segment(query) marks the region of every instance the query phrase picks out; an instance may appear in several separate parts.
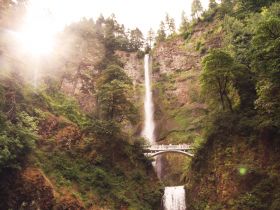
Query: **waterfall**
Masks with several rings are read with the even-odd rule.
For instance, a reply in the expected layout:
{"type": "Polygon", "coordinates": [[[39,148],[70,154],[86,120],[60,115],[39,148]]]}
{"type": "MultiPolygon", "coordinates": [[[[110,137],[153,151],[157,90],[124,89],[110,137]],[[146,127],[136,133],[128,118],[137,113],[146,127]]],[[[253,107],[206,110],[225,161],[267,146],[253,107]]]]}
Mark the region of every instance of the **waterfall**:
{"type": "Polygon", "coordinates": [[[166,187],[165,190],[163,200],[164,210],[186,210],[185,197],[185,191],[184,186],[178,186],[176,187],[166,187]]]}
{"type": "MultiPolygon", "coordinates": [[[[142,137],[143,137],[147,140],[148,140],[151,145],[156,144],[154,132],[155,128],[154,116],[154,112],[153,97],[151,85],[150,58],[149,54],[146,54],[144,60],[145,87],[145,93],[144,106],[145,116],[144,127],[142,133],[142,137]]],[[[185,191],[183,186],[178,186],[180,187],[166,187],[163,199],[164,209],[167,210],[184,210],[186,209],[185,200],[185,191]]],[[[157,157],[156,160],[153,165],[158,175],[159,178],[160,176],[161,166],[161,162],[159,157],[157,157]]]]}
{"type": "Polygon", "coordinates": [[[155,131],[154,114],[154,109],[152,95],[151,83],[150,64],[150,58],[149,54],[146,54],[144,59],[144,63],[145,83],[145,96],[144,105],[145,117],[144,128],[142,132],[142,136],[149,141],[150,144],[155,144],[154,129],[155,131]]]}

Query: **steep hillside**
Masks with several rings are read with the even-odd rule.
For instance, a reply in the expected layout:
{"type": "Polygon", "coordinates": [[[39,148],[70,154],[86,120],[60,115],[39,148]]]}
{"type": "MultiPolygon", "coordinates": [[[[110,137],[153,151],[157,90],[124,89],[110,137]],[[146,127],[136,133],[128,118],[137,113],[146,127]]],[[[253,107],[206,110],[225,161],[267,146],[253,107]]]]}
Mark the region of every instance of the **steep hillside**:
{"type": "Polygon", "coordinates": [[[202,89],[208,106],[208,113],[205,119],[205,130],[203,143],[199,146],[195,156],[191,162],[186,178],[187,208],[199,210],[204,209],[239,210],[274,210],[279,209],[279,183],[279,147],[279,79],[279,65],[275,63],[279,62],[279,15],[280,7],[278,2],[271,5],[271,1],[257,2],[244,2],[225,3],[203,15],[207,22],[210,14],[215,14],[214,19],[218,20],[227,11],[221,24],[221,30],[223,34],[222,45],[217,49],[208,51],[201,61],[203,71],[201,78],[202,89]],[[235,9],[232,13],[227,10],[230,6],[235,9]],[[223,81],[225,86],[218,86],[223,81]]]}
{"type": "Polygon", "coordinates": [[[280,182],[279,175],[280,166],[279,161],[279,138],[269,131],[264,131],[255,137],[245,136],[240,136],[240,131],[237,131],[232,128],[232,135],[229,134],[227,129],[224,129],[224,132],[210,136],[205,144],[198,152],[192,163],[186,187],[187,197],[187,203],[190,209],[226,209],[230,210],[241,209],[272,209],[274,210],[279,209],[279,186],[280,182]]]}
{"type": "Polygon", "coordinates": [[[150,163],[143,154],[140,141],[120,131],[118,126],[113,123],[98,121],[84,114],[76,104],[74,100],[58,92],[54,94],[48,90],[34,91],[23,86],[14,87],[13,78],[1,78],[1,94],[3,111],[1,113],[1,126],[6,132],[1,132],[1,145],[6,149],[1,152],[1,162],[0,191],[1,209],[74,209],[96,209],[100,208],[125,209],[132,207],[138,209],[155,209],[160,203],[161,196],[160,185],[150,163]],[[12,145],[14,135],[18,140],[17,145],[12,145]],[[8,115],[6,111],[13,109],[13,115],[8,115]],[[12,95],[16,96],[14,101],[12,95]],[[130,194],[131,190],[135,193],[130,194]]]}
{"type": "MultiPolygon", "coordinates": [[[[121,51],[140,68],[142,60],[138,60],[137,56],[139,47],[136,43],[124,38],[125,32],[116,34],[116,30],[120,31],[120,26],[113,17],[105,19],[101,18],[95,22],[85,19],[67,26],[58,36],[54,52],[47,56],[32,56],[21,49],[16,48],[15,38],[9,34],[9,30],[1,31],[0,42],[0,209],[43,209],[47,210],[54,209],[109,209],[124,210],[133,209],[152,210],[160,208],[162,193],[162,186],[153,170],[151,162],[143,153],[143,140],[135,137],[140,125],[140,103],[134,91],[142,91],[135,82],[142,79],[141,71],[135,75],[129,74],[134,66],[127,66],[123,55],[117,55],[121,51]]],[[[0,13],[7,12],[7,20],[0,17],[0,28],[10,22],[16,25],[17,20],[12,18],[16,14],[20,17],[21,13],[17,13],[22,4],[16,4],[10,1],[1,1],[0,13]]]]}

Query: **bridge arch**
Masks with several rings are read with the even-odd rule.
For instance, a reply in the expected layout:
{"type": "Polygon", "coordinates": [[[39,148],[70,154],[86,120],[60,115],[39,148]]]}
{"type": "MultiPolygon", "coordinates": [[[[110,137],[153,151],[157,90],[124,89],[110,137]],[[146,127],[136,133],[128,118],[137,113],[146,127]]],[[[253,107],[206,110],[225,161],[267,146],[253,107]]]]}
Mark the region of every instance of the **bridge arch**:
{"type": "Polygon", "coordinates": [[[179,150],[162,150],[164,151],[160,151],[152,153],[147,153],[149,157],[154,157],[161,154],[170,153],[177,153],[185,155],[191,157],[195,156],[194,155],[188,152],[179,150]]]}

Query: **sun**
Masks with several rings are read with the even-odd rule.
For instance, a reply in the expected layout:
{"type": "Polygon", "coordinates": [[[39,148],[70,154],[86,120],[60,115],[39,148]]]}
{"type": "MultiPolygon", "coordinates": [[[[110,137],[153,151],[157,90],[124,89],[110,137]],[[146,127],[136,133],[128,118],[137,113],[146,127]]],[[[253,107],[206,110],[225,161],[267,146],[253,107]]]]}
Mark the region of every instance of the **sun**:
{"type": "Polygon", "coordinates": [[[54,38],[57,31],[53,22],[52,17],[50,12],[39,3],[39,4],[35,1],[31,1],[27,8],[26,15],[19,29],[16,34],[16,37],[18,41],[20,46],[20,50],[31,54],[37,56],[49,54],[53,51],[54,43],[54,38]]]}
{"type": "Polygon", "coordinates": [[[54,42],[54,38],[52,34],[49,33],[51,32],[43,28],[33,26],[30,28],[23,28],[23,30],[17,33],[17,37],[23,50],[32,54],[33,55],[42,55],[51,53],[53,49],[54,42]]]}

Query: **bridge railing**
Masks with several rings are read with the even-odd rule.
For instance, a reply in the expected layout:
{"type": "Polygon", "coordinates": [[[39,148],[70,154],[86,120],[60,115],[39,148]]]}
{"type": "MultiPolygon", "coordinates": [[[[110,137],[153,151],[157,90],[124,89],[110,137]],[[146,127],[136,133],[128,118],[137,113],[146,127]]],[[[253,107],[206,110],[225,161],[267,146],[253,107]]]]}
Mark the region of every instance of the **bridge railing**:
{"type": "Polygon", "coordinates": [[[192,146],[188,144],[170,145],[172,144],[168,145],[155,145],[147,146],[144,148],[151,151],[155,151],[170,150],[188,150],[192,149],[192,146]]]}

